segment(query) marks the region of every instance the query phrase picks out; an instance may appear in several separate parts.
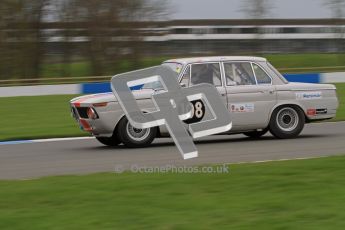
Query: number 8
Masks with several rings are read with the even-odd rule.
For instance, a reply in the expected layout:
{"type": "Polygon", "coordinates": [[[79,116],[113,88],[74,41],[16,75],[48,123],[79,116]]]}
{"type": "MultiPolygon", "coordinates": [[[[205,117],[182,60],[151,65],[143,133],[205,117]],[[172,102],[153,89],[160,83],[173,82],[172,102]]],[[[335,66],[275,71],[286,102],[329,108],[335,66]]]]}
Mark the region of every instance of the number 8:
{"type": "Polygon", "coordinates": [[[203,109],[202,111],[203,107],[203,104],[200,102],[196,102],[194,107],[196,108],[194,108],[195,112],[194,110],[195,116],[197,118],[202,118],[203,116],[203,109]]]}

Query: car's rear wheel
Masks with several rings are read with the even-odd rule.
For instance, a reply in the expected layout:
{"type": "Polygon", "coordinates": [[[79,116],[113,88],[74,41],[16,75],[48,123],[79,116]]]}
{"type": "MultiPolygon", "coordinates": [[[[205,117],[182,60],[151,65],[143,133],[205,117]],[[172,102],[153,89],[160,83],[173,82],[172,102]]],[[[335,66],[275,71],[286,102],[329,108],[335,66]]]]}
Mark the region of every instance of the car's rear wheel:
{"type": "Polygon", "coordinates": [[[96,137],[97,140],[101,143],[107,146],[116,146],[120,144],[121,142],[116,136],[116,135],[111,136],[113,137],[96,137]]]}
{"type": "Polygon", "coordinates": [[[150,128],[146,129],[138,129],[134,127],[131,125],[126,117],[123,117],[118,124],[117,129],[118,134],[119,138],[123,144],[127,147],[133,148],[140,147],[145,147],[151,144],[157,134],[157,127],[150,128]]]}
{"type": "Polygon", "coordinates": [[[299,107],[295,106],[282,106],[275,110],[272,115],[270,120],[269,129],[272,134],[273,135],[278,138],[283,139],[288,138],[292,138],[296,137],[300,134],[304,127],[305,122],[305,118],[304,113],[299,107]]]}
{"type": "Polygon", "coordinates": [[[266,128],[260,131],[256,130],[256,131],[247,132],[243,133],[245,135],[251,138],[259,138],[264,135],[268,132],[268,128],[266,128]]]}

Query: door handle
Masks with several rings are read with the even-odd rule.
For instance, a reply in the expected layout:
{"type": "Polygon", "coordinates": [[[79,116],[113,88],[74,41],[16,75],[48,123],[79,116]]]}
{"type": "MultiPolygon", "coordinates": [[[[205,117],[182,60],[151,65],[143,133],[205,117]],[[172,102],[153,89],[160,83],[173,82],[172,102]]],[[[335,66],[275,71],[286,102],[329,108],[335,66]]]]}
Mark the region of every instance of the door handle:
{"type": "Polygon", "coordinates": [[[276,91],[272,90],[268,90],[266,91],[262,90],[258,92],[263,93],[267,93],[272,94],[276,91]]]}

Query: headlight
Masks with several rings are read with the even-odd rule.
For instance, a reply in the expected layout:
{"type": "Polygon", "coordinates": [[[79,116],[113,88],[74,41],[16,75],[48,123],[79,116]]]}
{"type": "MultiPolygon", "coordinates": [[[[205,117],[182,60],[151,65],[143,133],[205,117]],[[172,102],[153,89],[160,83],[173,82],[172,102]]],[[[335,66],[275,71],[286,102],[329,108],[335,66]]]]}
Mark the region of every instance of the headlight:
{"type": "Polygon", "coordinates": [[[94,121],[94,119],[98,119],[98,115],[94,109],[90,107],[87,109],[87,115],[89,119],[93,119],[94,121]]]}

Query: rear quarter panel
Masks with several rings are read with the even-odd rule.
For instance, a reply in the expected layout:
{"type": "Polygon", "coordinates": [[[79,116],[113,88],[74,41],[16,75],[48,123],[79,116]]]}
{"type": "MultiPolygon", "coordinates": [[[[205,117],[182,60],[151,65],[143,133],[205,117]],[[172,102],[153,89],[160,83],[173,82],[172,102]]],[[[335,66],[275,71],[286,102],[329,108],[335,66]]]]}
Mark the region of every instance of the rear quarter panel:
{"type": "Polygon", "coordinates": [[[299,106],[304,112],[306,116],[309,121],[327,119],[334,117],[339,104],[337,99],[335,87],[333,85],[313,84],[286,84],[276,86],[277,94],[277,104],[274,109],[282,105],[290,104],[299,106]],[[327,114],[312,114],[308,113],[308,110],[313,110],[316,109],[327,109],[327,114]]]}

